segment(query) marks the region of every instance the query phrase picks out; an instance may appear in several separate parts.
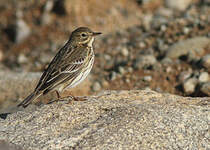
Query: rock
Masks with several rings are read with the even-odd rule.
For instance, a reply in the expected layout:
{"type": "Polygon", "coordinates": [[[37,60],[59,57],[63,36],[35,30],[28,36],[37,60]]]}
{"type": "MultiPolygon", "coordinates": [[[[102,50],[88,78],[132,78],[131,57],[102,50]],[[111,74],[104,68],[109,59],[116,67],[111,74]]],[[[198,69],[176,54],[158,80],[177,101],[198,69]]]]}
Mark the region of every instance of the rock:
{"type": "Polygon", "coordinates": [[[173,64],[173,60],[167,57],[165,57],[165,58],[161,60],[161,63],[165,65],[172,64],[173,64]]]}
{"type": "Polygon", "coordinates": [[[184,82],[186,80],[191,77],[192,73],[192,71],[184,71],[180,73],[178,78],[180,82],[184,82]]]}
{"type": "Polygon", "coordinates": [[[201,58],[201,62],[204,67],[208,69],[210,68],[210,54],[206,55],[201,58]]]}
{"type": "Polygon", "coordinates": [[[140,42],[139,45],[140,48],[145,48],[146,46],[145,42],[140,42]]]}
{"type": "MultiPolygon", "coordinates": [[[[151,23],[153,16],[150,14],[146,14],[141,17],[143,17],[142,22],[143,27],[148,31],[150,30],[151,23]]],[[[144,42],[140,42],[140,46],[141,48],[145,46],[145,43],[144,42]]]]}
{"type": "Polygon", "coordinates": [[[198,79],[200,83],[201,82],[202,84],[202,82],[206,82],[209,81],[209,76],[208,72],[201,72],[198,79]]]}
{"type": "Polygon", "coordinates": [[[128,78],[126,78],[125,81],[126,83],[130,83],[132,81],[128,78]]]}
{"type": "Polygon", "coordinates": [[[175,0],[177,1],[171,0],[165,0],[166,6],[170,8],[178,10],[183,11],[189,6],[192,1],[193,0],[175,0]]]}
{"type": "Polygon", "coordinates": [[[106,88],[107,87],[109,86],[109,82],[104,79],[102,81],[102,86],[106,88]]]}
{"type": "MultiPolygon", "coordinates": [[[[164,43],[163,39],[158,38],[157,41],[158,45],[158,49],[163,53],[166,53],[164,52],[168,49],[168,45],[164,44],[164,43]]],[[[164,30],[166,29],[166,27],[162,26],[161,25],[161,30],[164,30]],[[164,28],[165,28],[165,29],[164,29],[164,28]]]]}
{"type": "Polygon", "coordinates": [[[128,67],[128,69],[127,69],[129,73],[133,72],[133,68],[132,67],[128,67]]]}
{"type": "Polygon", "coordinates": [[[8,143],[16,144],[26,149],[82,149],[132,149],[130,148],[139,149],[208,149],[209,145],[209,107],[210,98],[196,98],[184,97],[167,94],[163,94],[148,90],[136,91],[133,90],[129,91],[106,91],[95,97],[88,97],[89,99],[85,101],[79,101],[68,104],[64,103],[55,103],[38,107],[33,110],[27,108],[23,111],[8,115],[5,120],[0,119],[0,140],[4,140],[8,143]]]}
{"type": "Polygon", "coordinates": [[[92,89],[94,90],[92,91],[100,91],[101,89],[101,84],[99,82],[95,82],[93,85],[92,89]]]}
{"type": "Polygon", "coordinates": [[[168,22],[166,18],[167,17],[159,16],[154,16],[151,22],[151,27],[153,28],[157,28],[161,26],[163,24],[167,24],[168,22]]]}
{"type": "Polygon", "coordinates": [[[144,75],[143,80],[146,81],[150,82],[152,79],[152,77],[150,76],[145,76],[144,75]]]}
{"type": "Polygon", "coordinates": [[[196,78],[190,78],[186,80],[183,84],[183,88],[185,93],[187,94],[191,94],[196,91],[195,90],[195,89],[197,85],[198,81],[196,78]]]}
{"type": "Polygon", "coordinates": [[[24,73],[6,72],[0,72],[0,85],[4,85],[5,86],[0,86],[0,114],[3,113],[5,113],[13,111],[12,109],[24,98],[32,92],[35,87],[36,84],[41,75],[41,73],[24,73]]]}
{"type": "Polygon", "coordinates": [[[40,21],[42,25],[47,25],[51,23],[53,19],[51,18],[53,18],[51,14],[48,12],[44,12],[41,17],[40,21]]]}
{"type": "Polygon", "coordinates": [[[190,30],[188,27],[184,27],[183,30],[184,33],[187,34],[191,31],[190,30]]]}
{"type": "Polygon", "coordinates": [[[110,61],[112,58],[110,55],[106,54],[104,54],[104,58],[106,61],[110,61]]]}
{"type": "Polygon", "coordinates": [[[124,46],[121,50],[121,54],[126,57],[129,55],[129,52],[127,48],[125,47],[124,46]]]}
{"type": "Polygon", "coordinates": [[[112,73],[111,71],[110,80],[115,80],[117,76],[117,73],[113,71],[112,73]]]}
{"type": "Polygon", "coordinates": [[[171,17],[173,15],[173,11],[172,10],[168,8],[160,7],[157,11],[156,13],[159,15],[166,17],[171,17]]]}
{"type": "Polygon", "coordinates": [[[119,68],[118,66],[118,70],[121,75],[122,75],[126,73],[126,71],[121,65],[119,68]]]}
{"type": "Polygon", "coordinates": [[[178,42],[174,44],[170,47],[169,48],[166,53],[166,56],[172,59],[174,59],[178,58],[182,56],[189,56],[191,58],[195,58],[200,56],[204,54],[205,50],[205,48],[209,43],[210,45],[210,39],[205,37],[195,37],[193,38],[181,41],[178,42]]]}
{"type": "Polygon", "coordinates": [[[47,0],[47,1],[44,7],[43,13],[41,17],[41,24],[44,25],[48,24],[52,22],[52,15],[49,13],[52,11],[54,4],[53,0],[47,0]]]}
{"type": "Polygon", "coordinates": [[[151,66],[155,64],[156,64],[157,60],[156,59],[153,55],[142,55],[138,57],[134,64],[134,67],[138,69],[140,69],[151,66]]]}
{"type": "Polygon", "coordinates": [[[169,67],[166,67],[166,72],[169,73],[173,71],[172,67],[171,66],[167,66],[169,67]]]}
{"type": "Polygon", "coordinates": [[[22,13],[23,12],[19,11],[17,13],[17,19],[15,27],[15,41],[16,43],[20,43],[26,39],[30,34],[31,32],[31,30],[27,23],[22,19],[22,13]]]}
{"type": "Polygon", "coordinates": [[[17,59],[18,63],[22,64],[23,63],[27,63],[28,62],[28,58],[23,54],[21,53],[18,57],[18,61],[17,59]]]}
{"type": "Polygon", "coordinates": [[[201,91],[202,92],[207,95],[210,96],[210,82],[207,82],[203,84],[200,89],[201,91]]]}

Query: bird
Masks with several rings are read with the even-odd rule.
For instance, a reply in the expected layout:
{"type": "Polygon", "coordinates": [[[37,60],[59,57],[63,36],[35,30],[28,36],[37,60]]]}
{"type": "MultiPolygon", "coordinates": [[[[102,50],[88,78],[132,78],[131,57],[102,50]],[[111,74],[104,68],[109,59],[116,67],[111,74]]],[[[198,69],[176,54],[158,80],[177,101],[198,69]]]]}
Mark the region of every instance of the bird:
{"type": "MultiPolygon", "coordinates": [[[[59,50],[48,66],[44,71],[36,87],[30,95],[25,98],[22,102],[17,105],[19,107],[21,106],[25,108],[34,100],[43,95],[47,94],[48,92],[55,91],[59,99],[60,97],[60,92],[68,88],[72,88],[76,86],[80,83],[87,77],[91,70],[93,66],[94,60],[95,54],[94,56],[93,43],[96,36],[102,34],[101,32],[94,32],[87,27],[79,27],[72,32],[68,40],[65,45],[61,48],[59,50]]],[[[71,96],[76,99],[73,95],[71,96]]]]}

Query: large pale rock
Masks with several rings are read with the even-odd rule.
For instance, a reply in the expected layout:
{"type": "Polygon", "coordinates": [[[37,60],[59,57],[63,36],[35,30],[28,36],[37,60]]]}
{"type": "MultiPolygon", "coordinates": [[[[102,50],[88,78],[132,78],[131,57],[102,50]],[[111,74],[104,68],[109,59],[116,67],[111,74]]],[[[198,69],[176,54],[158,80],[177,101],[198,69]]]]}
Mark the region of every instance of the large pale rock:
{"type": "MultiPolygon", "coordinates": [[[[27,96],[33,91],[41,76],[41,73],[30,73],[32,72],[27,73],[7,72],[0,72],[0,113],[6,113],[14,111],[16,111],[15,106],[19,103],[27,96]]],[[[76,87],[71,89],[67,89],[67,90],[60,94],[64,97],[71,94],[77,96],[82,96],[87,95],[90,93],[90,89],[91,87],[89,79],[86,79],[86,80],[76,87]]],[[[57,98],[57,97],[55,92],[51,92],[43,96],[41,96],[35,101],[32,103],[40,103],[40,101],[44,103],[50,102],[49,101],[57,98]]]]}
{"type": "Polygon", "coordinates": [[[192,4],[192,0],[165,0],[166,6],[169,6],[167,7],[172,8],[178,10],[184,11],[190,4],[191,2],[192,4]]]}
{"type": "Polygon", "coordinates": [[[143,91],[112,91],[101,93],[99,97],[91,97],[86,101],[75,101],[69,104],[61,103],[57,103],[36,107],[32,110],[30,106],[23,111],[12,114],[5,120],[0,120],[0,139],[12,144],[19,145],[26,149],[101,149],[209,149],[209,122],[210,118],[209,111],[210,98],[189,98],[166,94],[157,93],[149,90],[143,91]]]}
{"type": "Polygon", "coordinates": [[[206,37],[193,37],[195,38],[188,39],[181,41],[178,42],[172,45],[167,51],[166,56],[173,59],[178,58],[181,56],[188,56],[191,58],[189,59],[197,58],[203,55],[205,51],[205,49],[210,43],[210,39],[206,37]]]}

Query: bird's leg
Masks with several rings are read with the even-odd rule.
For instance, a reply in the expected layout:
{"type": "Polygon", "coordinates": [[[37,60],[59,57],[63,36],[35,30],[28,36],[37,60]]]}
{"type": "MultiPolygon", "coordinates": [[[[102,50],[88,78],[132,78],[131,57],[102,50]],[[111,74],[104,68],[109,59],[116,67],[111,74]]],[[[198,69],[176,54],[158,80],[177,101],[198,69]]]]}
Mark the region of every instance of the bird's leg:
{"type": "Polygon", "coordinates": [[[61,97],[58,91],[57,90],[55,91],[58,99],[62,98],[61,97]]]}
{"type": "Polygon", "coordinates": [[[48,104],[49,104],[60,101],[62,98],[60,95],[60,93],[56,90],[55,90],[57,97],[57,99],[49,101],[48,104]]]}

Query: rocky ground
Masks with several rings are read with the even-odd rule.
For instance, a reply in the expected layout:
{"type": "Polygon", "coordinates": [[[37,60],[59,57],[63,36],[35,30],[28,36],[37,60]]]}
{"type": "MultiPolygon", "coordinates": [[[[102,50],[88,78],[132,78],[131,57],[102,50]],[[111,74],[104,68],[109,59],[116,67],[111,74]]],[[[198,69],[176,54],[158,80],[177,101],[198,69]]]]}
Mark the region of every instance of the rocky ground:
{"type": "Polygon", "coordinates": [[[0,35],[0,52],[1,70],[20,72],[42,72],[60,47],[64,44],[72,30],[79,26],[88,26],[94,30],[103,32],[103,36],[99,37],[95,42],[96,61],[92,72],[90,81],[88,86],[80,88],[86,90],[85,95],[107,89],[117,90],[143,89],[147,88],[161,92],[166,92],[186,96],[210,96],[210,82],[209,71],[210,65],[210,20],[209,16],[210,10],[210,4],[209,0],[179,0],[175,3],[171,0],[151,0],[147,1],[143,0],[137,1],[133,0],[129,1],[123,0],[113,2],[109,0],[104,4],[96,0],[85,2],[87,7],[84,7],[81,0],[69,1],[65,0],[57,1],[46,0],[38,1],[14,1],[10,0],[6,2],[0,1],[0,35]]]}

